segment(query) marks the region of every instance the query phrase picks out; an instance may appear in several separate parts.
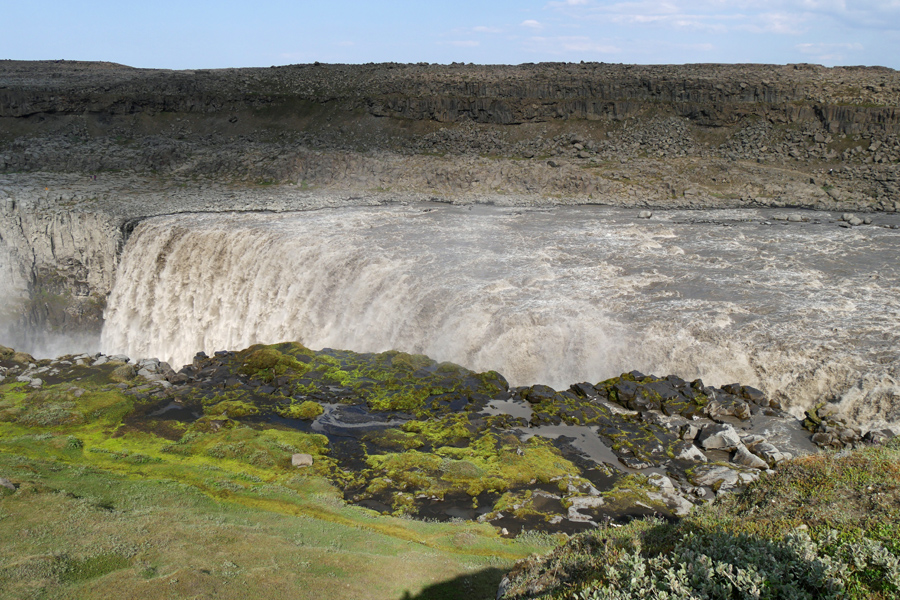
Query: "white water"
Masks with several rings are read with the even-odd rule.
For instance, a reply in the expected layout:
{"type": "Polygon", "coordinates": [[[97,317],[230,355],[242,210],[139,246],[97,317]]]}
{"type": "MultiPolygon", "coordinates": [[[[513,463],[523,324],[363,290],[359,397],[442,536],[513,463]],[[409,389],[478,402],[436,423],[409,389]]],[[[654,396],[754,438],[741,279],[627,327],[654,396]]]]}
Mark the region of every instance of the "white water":
{"type": "Polygon", "coordinates": [[[546,383],[560,388],[582,380],[594,382],[634,369],[655,374],[674,374],[716,385],[737,382],[758,386],[798,411],[818,400],[843,398],[847,413],[860,421],[900,422],[900,273],[897,268],[898,231],[873,227],[844,230],[832,224],[760,223],[771,214],[755,211],[664,212],[650,221],[633,219],[633,212],[595,207],[543,210],[419,205],[407,207],[353,208],[293,214],[217,214],[154,218],[141,224],[128,242],[108,306],[102,340],[103,351],[158,357],[177,365],[188,363],[197,350],[241,349],[255,343],[297,340],[313,348],[331,347],[361,351],[404,350],[458,363],[476,370],[498,369],[514,384],[546,383]],[[688,223],[699,218],[727,223],[688,223]]]}

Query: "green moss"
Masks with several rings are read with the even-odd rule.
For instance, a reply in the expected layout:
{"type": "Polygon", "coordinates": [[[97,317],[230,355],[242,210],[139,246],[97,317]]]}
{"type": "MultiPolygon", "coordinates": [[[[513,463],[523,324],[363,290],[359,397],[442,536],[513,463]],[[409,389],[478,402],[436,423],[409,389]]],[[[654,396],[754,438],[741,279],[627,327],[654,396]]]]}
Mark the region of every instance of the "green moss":
{"type": "Polygon", "coordinates": [[[287,418],[305,420],[313,420],[325,412],[319,403],[312,401],[305,401],[298,404],[292,404],[286,407],[283,407],[278,410],[278,414],[283,417],[287,418]]]}
{"type": "Polygon", "coordinates": [[[277,377],[287,374],[301,376],[307,372],[309,368],[292,355],[283,353],[274,347],[257,345],[249,348],[238,354],[238,359],[241,363],[239,373],[267,382],[271,382],[277,377]]]}
{"type": "Polygon", "coordinates": [[[239,419],[245,417],[259,414],[259,408],[252,404],[240,401],[222,401],[204,408],[204,412],[208,415],[213,416],[226,416],[232,419],[239,419]]]}
{"type": "Polygon", "coordinates": [[[133,365],[125,364],[117,367],[109,374],[109,380],[118,383],[128,383],[136,377],[137,373],[133,365]]]}

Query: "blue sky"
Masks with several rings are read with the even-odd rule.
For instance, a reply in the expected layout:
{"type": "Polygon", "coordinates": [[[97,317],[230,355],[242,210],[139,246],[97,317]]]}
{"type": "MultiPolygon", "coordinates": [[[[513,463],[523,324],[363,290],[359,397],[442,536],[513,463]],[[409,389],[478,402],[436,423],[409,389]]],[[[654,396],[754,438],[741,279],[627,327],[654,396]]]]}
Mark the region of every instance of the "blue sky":
{"type": "Polygon", "coordinates": [[[254,2],[171,1],[129,2],[46,0],[38,5],[10,1],[0,11],[4,32],[0,39],[0,58],[105,60],[134,66],[178,69],[259,66],[312,62],[470,62],[486,64],[556,61],[592,61],[651,64],[716,62],[817,63],[828,65],[879,65],[900,69],[900,0],[698,0],[643,0],[618,2],[597,0],[490,1],[452,0],[441,2],[332,0],[328,2],[261,0],[254,2]]]}

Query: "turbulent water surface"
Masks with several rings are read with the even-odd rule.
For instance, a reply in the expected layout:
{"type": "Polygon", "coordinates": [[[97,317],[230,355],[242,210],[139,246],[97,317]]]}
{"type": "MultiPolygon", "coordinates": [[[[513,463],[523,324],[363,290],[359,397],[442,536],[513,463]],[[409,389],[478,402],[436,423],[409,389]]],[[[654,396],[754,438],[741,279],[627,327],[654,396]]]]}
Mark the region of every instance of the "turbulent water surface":
{"type": "Polygon", "coordinates": [[[403,350],[455,362],[476,370],[498,369],[514,384],[544,383],[560,387],[581,380],[595,382],[634,369],[656,374],[674,374],[716,385],[739,381],[778,396],[796,412],[818,400],[841,401],[848,414],[861,421],[900,422],[900,273],[896,262],[900,231],[880,227],[838,228],[827,213],[805,213],[811,222],[797,223],[772,220],[778,213],[750,210],[694,212],[665,210],[649,220],[635,219],[635,212],[594,206],[537,210],[476,206],[414,205],[283,214],[211,214],[153,218],[140,224],[128,242],[108,306],[102,340],[104,351],[158,357],[177,365],[188,363],[197,350],[239,349],[258,342],[298,340],[313,348],[331,347],[363,351],[403,350]]]}

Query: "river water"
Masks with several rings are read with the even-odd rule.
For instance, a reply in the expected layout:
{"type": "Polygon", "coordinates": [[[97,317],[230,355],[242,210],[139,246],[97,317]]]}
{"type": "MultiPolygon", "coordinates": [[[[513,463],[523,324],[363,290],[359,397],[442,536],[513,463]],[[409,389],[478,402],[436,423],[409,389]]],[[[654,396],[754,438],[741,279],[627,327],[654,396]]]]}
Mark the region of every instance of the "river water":
{"type": "Polygon", "coordinates": [[[844,230],[829,213],[756,210],[657,211],[651,219],[638,219],[636,211],[592,206],[535,209],[417,204],[290,213],[226,213],[154,218],[140,223],[127,243],[109,303],[101,342],[104,352],[165,359],[178,368],[200,350],[240,349],[252,344],[296,340],[312,348],[330,347],[360,351],[402,350],[458,363],[475,370],[497,369],[515,385],[544,383],[561,389],[576,381],[596,382],[632,369],[660,375],[673,374],[715,385],[737,382],[758,387],[777,397],[796,414],[819,400],[839,402],[848,416],[865,423],[900,423],[900,231],[880,226],[900,223],[894,215],[877,215],[875,225],[844,230]],[[802,215],[807,222],[783,221],[788,214],[802,215]]]}

